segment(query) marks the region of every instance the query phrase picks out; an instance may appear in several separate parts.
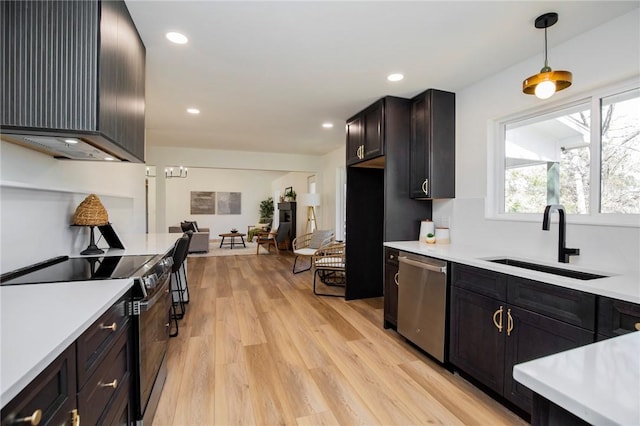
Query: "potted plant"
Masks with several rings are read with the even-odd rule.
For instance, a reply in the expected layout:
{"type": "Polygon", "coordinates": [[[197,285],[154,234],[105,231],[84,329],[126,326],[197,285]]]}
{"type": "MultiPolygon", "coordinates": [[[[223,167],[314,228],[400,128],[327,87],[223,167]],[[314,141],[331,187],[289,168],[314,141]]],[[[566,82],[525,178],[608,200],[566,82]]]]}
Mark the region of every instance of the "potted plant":
{"type": "Polygon", "coordinates": [[[272,197],[270,197],[260,202],[259,211],[260,209],[260,223],[267,223],[271,221],[273,217],[274,207],[274,202],[272,197]]]}
{"type": "Polygon", "coordinates": [[[297,195],[295,191],[292,187],[288,187],[285,191],[284,198],[285,196],[285,201],[295,201],[297,195]]]}
{"type": "Polygon", "coordinates": [[[436,242],[435,235],[432,233],[428,233],[426,236],[426,243],[430,244],[434,244],[436,242]]]}

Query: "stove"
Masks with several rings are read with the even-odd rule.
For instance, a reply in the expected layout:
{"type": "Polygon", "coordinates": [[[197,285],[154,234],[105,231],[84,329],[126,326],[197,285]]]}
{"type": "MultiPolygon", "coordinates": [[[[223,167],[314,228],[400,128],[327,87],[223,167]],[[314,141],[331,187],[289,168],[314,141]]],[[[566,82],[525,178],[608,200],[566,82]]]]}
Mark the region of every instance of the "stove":
{"type": "Polygon", "coordinates": [[[56,257],[36,264],[0,275],[0,285],[16,285],[63,282],[129,278],[143,276],[146,272],[145,267],[156,255],[131,255],[129,256],[107,256],[72,258],[65,256],[56,257]]]}

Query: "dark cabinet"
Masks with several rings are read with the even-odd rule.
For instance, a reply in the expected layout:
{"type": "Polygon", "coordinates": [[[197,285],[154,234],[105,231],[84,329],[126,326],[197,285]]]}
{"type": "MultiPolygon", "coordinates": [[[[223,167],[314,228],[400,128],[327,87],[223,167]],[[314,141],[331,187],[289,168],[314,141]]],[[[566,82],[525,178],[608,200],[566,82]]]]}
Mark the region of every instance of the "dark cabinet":
{"type": "Polygon", "coordinates": [[[610,298],[599,296],[598,301],[598,312],[597,333],[600,340],[621,335],[640,330],[640,305],[610,298]]]}
{"type": "Polygon", "coordinates": [[[385,272],[384,267],[385,257],[383,243],[387,241],[416,240],[419,233],[420,221],[432,215],[432,201],[416,200],[409,198],[409,141],[411,100],[388,96],[383,98],[350,119],[347,123],[352,123],[353,133],[347,125],[347,158],[350,154],[349,135],[357,135],[355,120],[360,119],[359,129],[362,133],[362,147],[372,158],[353,163],[346,169],[346,270],[347,280],[345,294],[346,300],[382,296],[384,292],[385,272]]]}
{"type": "Polygon", "coordinates": [[[455,198],[455,93],[430,89],[412,98],[411,142],[410,149],[410,197],[415,198],[455,198]]]}
{"type": "Polygon", "coordinates": [[[346,164],[350,165],[377,158],[385,154],[385,129],[384,116],[385,100],[381,99],[353,117],[347,120],[347,159],[346,164]]]}
{"type": "Polygon", "coordinates": [[[2,426],[17,424],[38,424],[33,417],[40,416],[40,424],[49,424],[53,425],[72,424],[71,420],[73,416],[77,416],[76,393],[76,347],[74,343],[59,356],[24,389],[1,410],[2,426]]]}
{"type": "Polygon", "coordinates": [[[296,237],[296,228],[297,224],[296,219],[297,212],[296,207],[296,202],[282,202],[277,204],[278,208],[279,216],[279,224],[288,223],[290,224],[289,233],[289,240],[288,244],[290,245],[296,237]]]}
{"type": "Polygon", "coordinates": [[[29,422],[25,419],[38,411],[41,417],[41,424],[62,425],[73,425],[79,415],[85,424],[132,424],[131,383],[132,339],[128,308],[131,297],[130,292],[123,296],[97,320],[70,346],[23,390],[2,409],[2,426],[20,423],[18,419],[22,419],[22,425],[29,422]]]}
{"type": "Polygon", "coordinates": [[[595,310],[595,295],[458,264],[453,264],[450,330],[450,360],[452,364],[531,414],[532,394],[529,389],[515,381],[512,376],[513,365],[594,342],[595,310]]]}
{"type": "Polygon", "coordinates": [[[397,327],[398,305],[398,270],[399,272],[398,259],[399,252],[397,249],[387,248],[385,250],[385,257],[384,272],[385,276],[384,287],[384,328],[397,327]]]}
{"type": "MultiPolygon", "coordinates": [[[[145,48],[132,20],[124,1],[106,1],[91,0],[56,2],[26,1],[2,1],[2,49],[3,53],[2,72],[1,124],[3,133],[11,136],[8,140],[25,144],[29,135],[79,138],[122,160],[136,162],[144,162],[145,70],[145,48]]],[[[42,143],[37,147],[44,151],[56,151],[42,143]]]]}

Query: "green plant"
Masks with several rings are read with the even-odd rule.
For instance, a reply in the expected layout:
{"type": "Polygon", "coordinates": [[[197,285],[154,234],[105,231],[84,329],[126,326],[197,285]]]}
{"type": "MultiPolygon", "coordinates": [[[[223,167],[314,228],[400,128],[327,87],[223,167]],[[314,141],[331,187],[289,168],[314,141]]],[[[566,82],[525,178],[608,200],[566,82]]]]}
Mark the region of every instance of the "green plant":
{"type": "Polygon", "coordinates": [[[425,236],[428,238],[433,238],[435,237],[433,233],[429,233],[425,236]]]}
{"type": "Polygon", "coordinates": [[[288,197],[295,201],[297,195],[295,191],[296,190],[290,189],[286,191],[284,195],[286,197],[288,197]]]}
{"type": "Polygon", "coordinates": [[[262,219],[273,218],[274,206],[273,198],[271,197],[270,197],[260,202],[260,207],[259,205],[260,213],[260,218],[262,219]]]}

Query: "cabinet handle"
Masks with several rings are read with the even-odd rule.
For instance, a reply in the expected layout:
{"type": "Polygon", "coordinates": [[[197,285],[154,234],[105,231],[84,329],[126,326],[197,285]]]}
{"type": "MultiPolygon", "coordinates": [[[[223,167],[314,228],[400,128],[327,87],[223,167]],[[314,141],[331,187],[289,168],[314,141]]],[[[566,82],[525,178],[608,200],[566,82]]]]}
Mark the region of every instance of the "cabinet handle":
{"type": "Polygon", "coordinates": [[[493,317],[493,322],[497,329],[498,327],[499,332],[502,332],[502,327],[503,329],[502,322],[502,318],[503,306],[500,306],[500,308],[494,312],[493,317]],[[499,324],[496,319],[499,314],[499,324]]]}
{"type": "Polygon", "coordinates": [[[99,385],[101,387],[111,387],[114,389],[116,389],[118,385],[118,383],[117,379],[114,379],[112,382],[108,383],[104,383],[100,382],[99,385]]]}
{"type": "Polygon", "coordinates": [[[36,409],[31,416],[13,420],[13,424],[26,423],[31,424],[29,425],[35,426],[39,424],[41,420],[42,416],[42,410],[40,409],[36,409]]]}
{"type": "Polygon", "coordinates": [[[70,414],[71,414],[71,426],[80,426],[80,416],[77,409],[73,409],[70,414]]]}
{"type": "Polygon", "coordinates": [[[397,286],[399,285],[399,281],[398,280],[399,276],[399,272],[397,272],[394,276],[394,281],[397,286]]]}
{"type": "Polygon", "coordinates": [[[510,334],[514,327],[513,324],[513,319],[510,312],[511,311],[510,307],[507,311],[507,318],[508,322],[507,327],[507,336],[510,336],[510,334]]]}
{"type": "Polygon", "coordinates": [[[640,322],[636,323],[635,322],[634,326],[636,330],[640,331],[640,322]]]}
{"type": "Polygon", "coordinates": [[[389,257],[391,260],[395,258],[395,257],[392,253],[389,257]]]}
{"type": "Polygon", "coordinates": [[[114,321],[111,325],[107,325],[101,324],[100,327],[103,330],[111,330],[114,332],[116,331],[117,327],[116,321],[115,323],[114,321]]]}
{"type": "Polygon", "coordinates": [[[422,184],[422,190],[426,196],[427,194],[428,196],[428,179],[425,179],[423,183],[422,184]]]}

